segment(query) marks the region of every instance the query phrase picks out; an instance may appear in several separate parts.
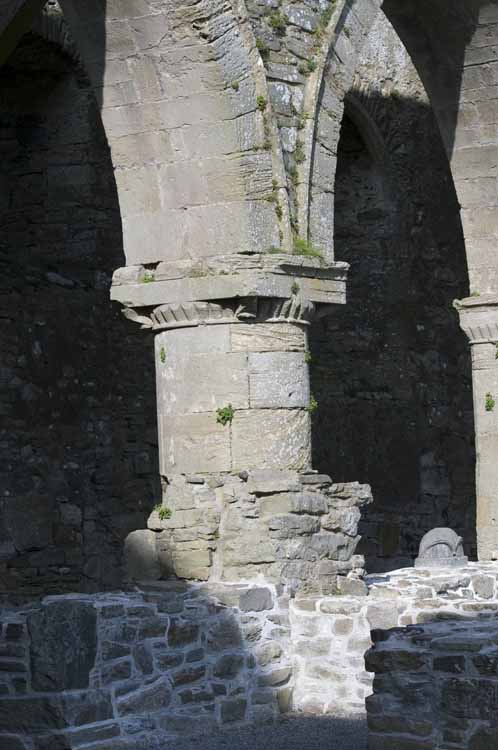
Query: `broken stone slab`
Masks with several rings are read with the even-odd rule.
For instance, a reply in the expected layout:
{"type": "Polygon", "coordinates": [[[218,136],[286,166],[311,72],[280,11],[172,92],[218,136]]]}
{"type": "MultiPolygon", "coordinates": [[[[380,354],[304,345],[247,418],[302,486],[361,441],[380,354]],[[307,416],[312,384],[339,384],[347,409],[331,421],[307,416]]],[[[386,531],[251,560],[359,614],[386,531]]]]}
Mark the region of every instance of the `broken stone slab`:
{"type": "Polygon", "coordinates": [[[218,302],[222,300],[253,297],[290,299],[297,284],[302,297],[313,303],[328,304],[342,304],[345,300],[345,288],[347,268],[340,263],[319,267],[315,265],[297,265],[287,262],[284,270],[276,265],[268,269],[240,270],[232,274],[225,267],[224,271],[214,274],[200,270],[193,275],[167,279],[155,277],[151,281],[145,271],[138,283],[117,283],[120,277],[115,274],[111,294],[111,299],[119,302],[127,308],[148,308],[163,305],[193,302],[218,302]]]}
{"type": "Polygon", "coordinates": [[[423,538],[420,544],[419,555],[415,561],[415,568],[422,568],[461,567],[468,563],[468,558],[464,555],[462,538],[455,533],[452,529],[446,528],[436,528],[428,532],[423,538]]]}
{"type": "Polygon", "coordinates": [[[247,474],[247,491],[255,496],[281,492],[295,491],[299,489],[299,476],[297,471],[280,471],[277,469],[251,469],[247,474]]]}

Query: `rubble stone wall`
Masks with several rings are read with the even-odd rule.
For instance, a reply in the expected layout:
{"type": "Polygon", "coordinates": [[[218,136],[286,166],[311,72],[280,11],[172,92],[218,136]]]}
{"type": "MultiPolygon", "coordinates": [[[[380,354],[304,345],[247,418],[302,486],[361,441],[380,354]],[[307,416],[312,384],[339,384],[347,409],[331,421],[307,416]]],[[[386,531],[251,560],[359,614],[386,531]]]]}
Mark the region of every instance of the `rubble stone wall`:
{"type": "MultiPolygon", "coordinates": [[[[361,582],[345,581],[343,596],[307,598],[291,600],[290,613],[294,675],[294,706],[301,710],[323,713],[363,711],[365,699],[372,691],[373,676],[366,671],[364,657],[372,642],[372,634],[396,628],[408,628],[438,621],[443,622],[442,629],[454,619],[469,619],[468,629],[480,615],[496,615],[498,611],[498,567],[494,564],[470,564],[459,570],[427,570],[403,569],[387,575],[366,577],[366,585],[361,582]]],[[[393,743],[392,750],[401,750],[402,746],[393,743]]]]}
{"type": "Polygon", "coordinates": [[[367,699],[369,734],[368,750],[436,750],[440,748],[451,748],[457,750],[493,750],[498,744],[498,620],[493,616],[465,622],[457,619],[438,623],[393,630],[389,633],[378,632],[375,645],[366,657],[367,668],[375,674],[373,684],[374,694],[367,699]]]}
{"type": "Polygon", "coordinates": [[[225,725],[269,721],[290,706],[292,683],[289,642],[288,599],[274,587],[248,586],[189,587],[181,584],[166,584],[128,593],[49,597],[30,608],[1,611],[0,660],[0,745],[3,750],[85,750],[147,750],[166,747],[178,736],[204,733],[225,725]]]}
{"type": "Polygon", "coordinates": [[[133,529],[143,527],[155,501],[159,499],[153,345],[151,337],[137,331],[108,300],[112,271],[123,262],[121,225],[111,161],[97,108],[86,76],[58,46],[28,35],[0,71],[0,188],[0,319],[0,452],[0,591],[11,598],[120,586],[124,537],[133,529]]]}

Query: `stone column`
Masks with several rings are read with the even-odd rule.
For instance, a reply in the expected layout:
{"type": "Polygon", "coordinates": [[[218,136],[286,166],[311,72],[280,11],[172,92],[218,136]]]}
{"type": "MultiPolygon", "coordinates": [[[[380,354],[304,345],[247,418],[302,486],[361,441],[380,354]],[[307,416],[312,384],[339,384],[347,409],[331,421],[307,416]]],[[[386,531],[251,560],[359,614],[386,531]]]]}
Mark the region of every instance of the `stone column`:
{"type": "MultiPolygon", "coordinates": [[[[155,346],[160,466],[163,489],[162,504],[150,515],[146,549],[158,552],[158,561],[143,567],[143,573],[199,580],[244,580],[259,578],[290,583],[294,589],[310,588],[318,579],[327,582],[321,589],[333,590],[339,577],[361,569],[363,560],[354,556],[359,507],[370,500],[370,490],[356,485],[333,485],[329,477],[313,473],[311,465],[311,403],[307,350],[307,330],[315,314],[323,314],[332,304],[344,302],[346,264],[323,265],[321,261],[271,254],[216,258],[122,269],[115,274],[112,296],[124,304],[126,316],[157,332],[155,346]]],[[[138,557],[144,544],[143,533],[135,532],[138,557]]],[[[128,545],[133,555],[133,535],[128,545]]]]}
{"type": "Polygon", "coordinates": [[[454,302],[460,316],[460,324],[469,339],[472,349],[473,386],[477,461],[477,536],[479,561],[498,560],[498,298],[491,295],[485,295],[454,302]]]}

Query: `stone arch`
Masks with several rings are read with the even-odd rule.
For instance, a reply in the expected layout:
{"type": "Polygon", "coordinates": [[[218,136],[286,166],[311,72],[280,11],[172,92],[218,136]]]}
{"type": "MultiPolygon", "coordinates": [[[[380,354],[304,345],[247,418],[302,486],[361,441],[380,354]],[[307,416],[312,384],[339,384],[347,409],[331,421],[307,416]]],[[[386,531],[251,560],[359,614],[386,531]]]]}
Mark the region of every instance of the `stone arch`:
{"type": "Polygon", "coordinates": [[[0,125],[2,132],[0,262],[2,266],[2,324],[0,348],[2,352],[2,443],[4,447],[0,531],[1,596],[26,597],[72,589],[89,590],[120,585],[123,537],[143,522],[154,501],[156,452],[152,341],[137,338],[108,299],[113,270],[124,263],[119,209],[112,165],[105,136],[87,76],[83,74],[58,17],[36,26],[37,33],[26,33],[0,71],[2,94],[0,125]],[[119,372],[118,364],[131,358],[141,375],[119,372]]]}
{"type": "Polygon", "coordinates": [[[335,214],[334,241],[336,259],[350,263],[347,306],[334,311],[309,333],[317,365],[312,372],[312,389],[321,407],[315,421],[315,458],[317,466],[346,481],[351,475],[372,484],[374,503],[364,511],[361,530],[368,571],[411,565],[423,532],[447,519],[466,537],[466,549],[475,555],[474,457],[470,359],[451,304],[455,296],[468,293],[465,251],[458,207],[445,152],[424,89],[405,51],[400,62],[402,45],[383,15],[377,17],[344,100],[342,135],[335,146],[340,168],[331,178],[331,200],[335,214]],[[392,40],[397,40],[391,52],[381,52],[392,40]],[[425,392],[417,390],[417,382],[424,383],[425,392]],[[350,149],[346,137],[356,141],[350,149]]]}
{"type": "Polygon", "coordinates": [[[330,241],[330,226],[326,217],[332,215],[330,197],[333,192],[330,181],[335,173],[334,157],[344,105],[343,101],[354,75],[357,58],[365,42],[368,30],[379,11],[379,3],[375,0],[362,0],[354,4],[348,1],[336,4],[324,33],[320,51],[317,57],[316,71],[312,73],[305,88],[303,108],[305,115],[303,134],[306,158],[298,169],[297,185],[298,221],[300,233],[318,246],[329,261],[335,259],[330,241]]]}
{"type": "Polygon", "coordinates": [[[279,226],[274,210],[261,198],[271,192],[274,175],[273,150],[264,151],[264,114],[258,107],[258,97],[266,97],[261,75],[257,75],[260,59],[241,8],[233,8],[219,0],[204,0],[200,3],[129,4],[88,2],[82,10],[78,3],[63,0],[62,5],[101,103],[103,120],[114,161],[123,220],[126,263],[154,263],[223,254],[227,247],[236,252],[252,251],[278,244],[279,226]]]}

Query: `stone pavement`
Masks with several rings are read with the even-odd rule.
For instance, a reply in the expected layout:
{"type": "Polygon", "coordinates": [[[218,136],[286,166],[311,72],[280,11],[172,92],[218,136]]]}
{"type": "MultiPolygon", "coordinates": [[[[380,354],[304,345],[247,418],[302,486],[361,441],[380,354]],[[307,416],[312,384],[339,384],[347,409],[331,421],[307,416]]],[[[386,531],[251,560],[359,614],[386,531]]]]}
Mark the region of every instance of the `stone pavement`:
{"type": "Polygon", "coordinates": [[[320,717],[303,714],[295,714],[272,724],[268,724],[236,730],[227,730],[206,736],[182,740],[164,748],[164,750],[197,750],[202,743],[203,750],[283,750],[367,750],[367,731],[365,718],[361,715],[339,718],[326,716],[320,717]]]}

